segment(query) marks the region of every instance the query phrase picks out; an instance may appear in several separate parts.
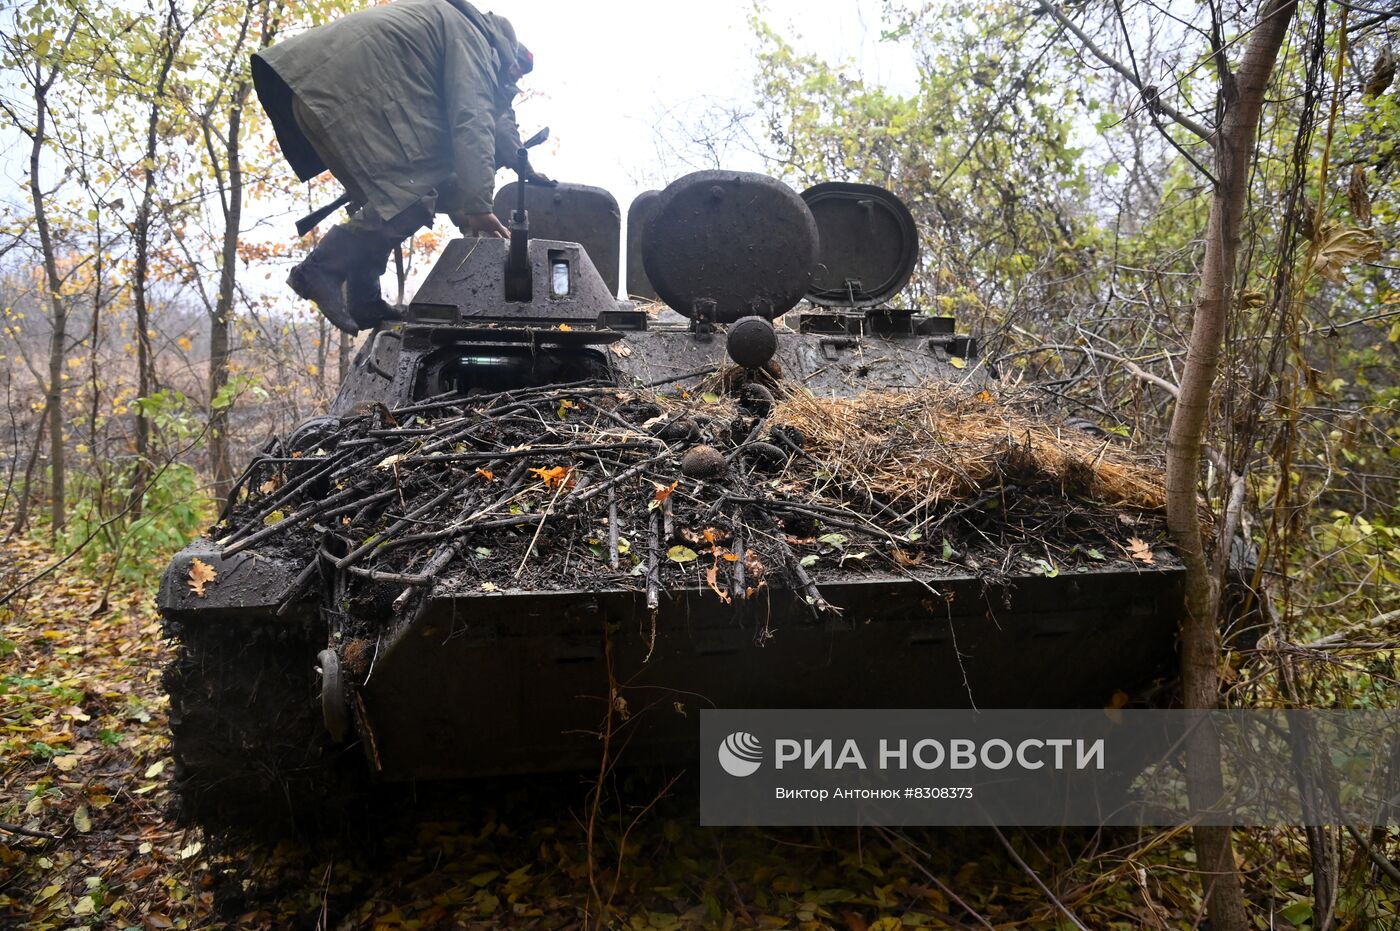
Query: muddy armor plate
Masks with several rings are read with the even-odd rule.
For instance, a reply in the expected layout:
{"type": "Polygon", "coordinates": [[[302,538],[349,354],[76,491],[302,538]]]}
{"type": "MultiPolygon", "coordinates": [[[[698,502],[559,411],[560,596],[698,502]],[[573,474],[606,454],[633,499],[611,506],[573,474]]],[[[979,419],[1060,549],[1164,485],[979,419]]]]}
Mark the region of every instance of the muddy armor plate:
{"type": "Polygon", "coordinates": [[[659,201],[660,191],[651,190],[638,194],[629,207],[627,218],[626,246],[627,260],[627,291],[630,298],[655,301],[660,299],[646,274],[642,256],[642,244],[645,238],[647,225],[655,214],[659,201]]]}
{"type": "MultiPolygon", "coordinates": [[[[531,238],[571,242],[581,244],[612,294],[618,291],[621,242],[621,223],[619,206],[612,194],[602,188],[579,184],[561,183],[554,187],[526,185],[526,208],[529,214],[531,238]]],[[[516,182],[512,182],[497,191],[492,211],[507,224],[517,199],[516,182]]]]}
{"type": "Polygon", "coordinates": [[[643,262],[648,276],[661,298],[680,314],[693,317],[698,304],[705,308],[713,301],[714,320],[725,324],[752,315],[774,318],[799,303],[810,286],[818,239],[816,223],[803,200],[783,182],[758,174],[728,171],[701,171],[676,180],[663,191],[643,243],[643,262]]]}

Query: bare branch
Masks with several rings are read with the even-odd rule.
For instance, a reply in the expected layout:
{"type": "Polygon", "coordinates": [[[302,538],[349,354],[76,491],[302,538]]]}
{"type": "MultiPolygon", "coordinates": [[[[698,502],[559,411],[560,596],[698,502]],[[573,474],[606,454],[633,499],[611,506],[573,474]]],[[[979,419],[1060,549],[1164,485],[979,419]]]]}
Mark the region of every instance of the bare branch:
{"type": "Polygon", "coordinates": [[[1349,824],[1345,827],[1353,839],[1365,852],[1375,865],[1385,873],[1395,883],[1400,884],[1400,870],[1382,853],[1376,850],[1354,826],[1349,824]]]}
{"type": "MultiPolygon", "coordinates": [[[[1168,380],[1143,369],[1135,362],[1123,356],[1110,353],[1084,345],[1060,343],[1042,343],[1034,347],[1008,354],[1008,356],[1023,355],[1039,351],[1072,351],[1107,360],[1120,365],[1139,380],[1156,386],[1166,391],[1175,399],[1178,395],[1178,387],[1168,380]]],[[[1022,335],[1035,339],[1034,335],[1018,326],[1013,326],[1012,330],[1022,335]]]]}
{"type": "Polygon", "coordinates": [[[1073,34],[1093,56],[1120,75],[1140,91],[1146,106],[1163,114],[1208,144],[1214,144],[1215,131],[1161,100],[1159,95],[1140,80],[1131,69],[1106,52],[1049,0],[1040,0],[1040,8],[1073,34]]]}

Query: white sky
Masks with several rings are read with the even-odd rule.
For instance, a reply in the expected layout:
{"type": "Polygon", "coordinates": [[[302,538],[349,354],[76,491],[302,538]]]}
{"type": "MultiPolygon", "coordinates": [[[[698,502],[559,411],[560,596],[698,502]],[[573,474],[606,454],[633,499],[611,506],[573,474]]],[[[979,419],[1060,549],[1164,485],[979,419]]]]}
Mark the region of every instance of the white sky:
{"type": "MultiPolygon", "coordinates": [[[[689,171],[718,166],[695,160],[697,151],[681,133],[715,107],[751,112],[754,108],[757,38],[748,21],[756,6],[750,1],[615,0],[571,3],[518,0],[478,0],[477,7],[507,16],[535,59],[535,70],[521,82],[523,94],[516,107],[522,138],[547,125],[551,139],[531,154],[533,166],[556,180],[606,187],[619,202],[624,228],[628,206],[637,193],[662,187],[689,171]]],[[[918,76],[910,47],[879,42],[883,0],[766,0],[761,17],[801,53],[815,54],[830,62],[848,62],[855,73],[900,92],[912,92],[918,76]]],[[[722,152],[722,168],[762,170],[758,154],[732,146],[722,152]]],[[[504,170],[498,174],[498,187],[514,177],[504,170]]],[[[438,230],[453,231],[445,218],[439,218],[438,230]]]]}
{"type": "MultiPolygon", "coordinates": [[[[602,186],[613,192],[625,214],[632,197],[701,166],[680,164],[660,133],[701,112],[711,101],[753,110],[756,38],[747,21],[754,5],[744,0],[693,2],[669,0],[564,3],[515,0],[476,3],[508,17],[535,58],[535,71],[521,83],[528,96],[516,108],[523,136],[547,124],[552,137],[532,159],[538,169],[556,179],[602,186]]],[[[826,2],[769,0],[763,17],[801,51],[815,53],[831,61],[850,59],[861,74],[898,90],[911,91],[917,75],[910,50],[880,41],[881,0],[826,2]]],[[[730,149],[723,167],[753,170],[762,167],[755,156],[730,149]]],[[[686,140],[673,140],[682,149],[686,140]]]]}

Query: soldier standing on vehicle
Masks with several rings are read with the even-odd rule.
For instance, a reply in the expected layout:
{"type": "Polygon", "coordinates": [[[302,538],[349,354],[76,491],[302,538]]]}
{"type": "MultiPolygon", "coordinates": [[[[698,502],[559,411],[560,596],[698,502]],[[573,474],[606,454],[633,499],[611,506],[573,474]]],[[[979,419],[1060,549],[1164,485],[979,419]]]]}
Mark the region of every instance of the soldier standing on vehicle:
{"type": "MultiPolygon", "coordinates": [[[[519,137],[511,104],[520,78],[533,69],[533,58],[503,16],[480,12],[464,0],[396,0],[389,4],[357,12],[258,52],[252,58],[252,74],[258,97],[271,121],[284,156],[300,179],[307,180],[328,169],[344,186],[355,212],[349,220],[330,229],[310,255],[290,272],[287,282],[298,295],[313,302],[335,327],[352,334],[397,316],[381,297],[379,282],[393,248],[443,212],[466,234],[506,237],[510,233],[492,211],[495,169],[514,159],[519,137]]],[[[549,179],[530,168],[525,180],[550,185],[549,179]]]]}

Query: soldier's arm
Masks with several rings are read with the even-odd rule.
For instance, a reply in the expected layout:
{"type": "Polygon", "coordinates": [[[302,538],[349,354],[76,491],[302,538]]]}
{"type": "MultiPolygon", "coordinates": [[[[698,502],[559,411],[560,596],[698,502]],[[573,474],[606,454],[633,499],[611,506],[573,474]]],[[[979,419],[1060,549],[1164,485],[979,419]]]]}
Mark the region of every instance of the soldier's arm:
{"type": "Polygon", "coordinates": [[[491,213],[494,186],[496,142],[495,83],[490,54],[472,29],[465,28],[448,37],[445,50],[442,80],[447,125],[455,171],[463,196],[461,209],[468,213],[491,213]]]}
{"type": "Polygon", "coordinates": [[[508,108],[497,118],[495,130],[495,164],[497,168],[514,169],[516,162],[516,154],[521,142],[518,126],[513,108],[508,108]]]}

